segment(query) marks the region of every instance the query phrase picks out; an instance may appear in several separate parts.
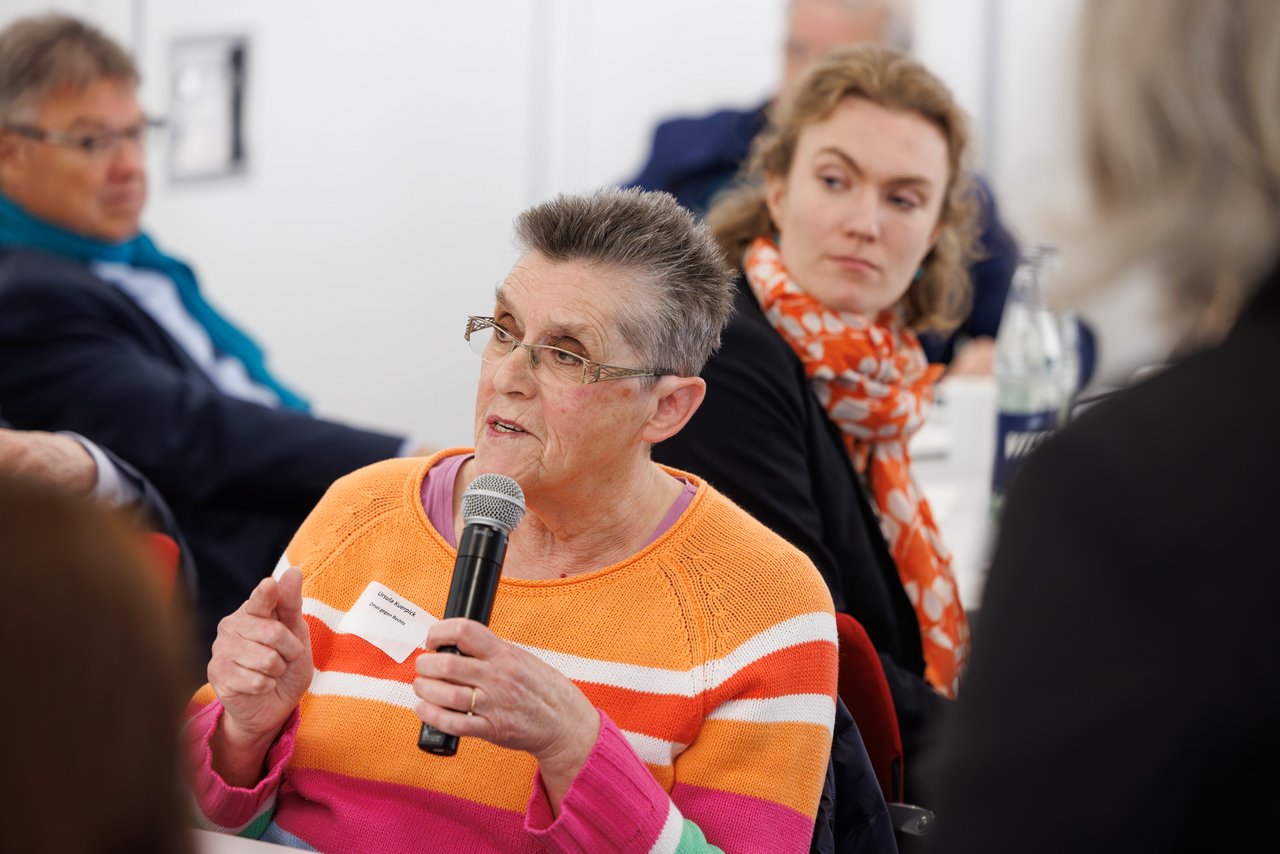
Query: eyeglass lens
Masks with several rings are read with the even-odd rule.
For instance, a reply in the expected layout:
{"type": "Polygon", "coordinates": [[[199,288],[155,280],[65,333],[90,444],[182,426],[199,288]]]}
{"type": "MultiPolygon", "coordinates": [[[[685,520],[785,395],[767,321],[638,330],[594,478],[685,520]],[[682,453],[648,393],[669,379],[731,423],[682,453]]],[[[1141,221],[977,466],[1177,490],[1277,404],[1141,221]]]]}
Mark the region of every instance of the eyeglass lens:
{"type": "Polygon", "coordinates": [[[152,126],[147,123],[120,130],[82,136],[82,146],[92,152],[111,152],[119,149],[125,140],[145,149],[151,136],[152,126]]]}
{"type": "Polygon", "coordinates": [[[536,376],[543,376],[559,384],[570,385],[581,384],[585,379],[586,361],[581,357],[548,345],[527,344],[520,342],[508,333],[498,331],[490,325],[473,321],[469,338],[470,348],[487,362],[494,363],[500,362],[516,348],[527,350],[536,376]]]}

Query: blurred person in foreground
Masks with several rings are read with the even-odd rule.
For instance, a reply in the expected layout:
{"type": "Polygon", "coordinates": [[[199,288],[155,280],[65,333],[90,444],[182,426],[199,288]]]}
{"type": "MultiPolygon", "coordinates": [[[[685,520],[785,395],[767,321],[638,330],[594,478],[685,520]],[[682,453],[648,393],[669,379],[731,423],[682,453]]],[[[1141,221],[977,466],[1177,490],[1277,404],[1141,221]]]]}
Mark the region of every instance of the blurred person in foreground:
{"type": "Polygon", "coordinates": [[[136,532],[96,505],[76,500],[43,481],[0,475],[0,674],[7,692],[0,743],[8,785],[0,821],[0,850],[28,854],[97,853],[177,854],[193,851],[178,731],[184,692],[185,640],[136,532]]]}
{"type": "Polygon", "coordinates": [[[1273,589],[1278,563],[1270,535],[1280,474],[1280,398],[1271,379],[1280,356],[1280,4],[1268,0],[1099,0],[1085,5],[1082,66],[1085,157],[1095,207],[1093,241],[1076,256],[1095,290],[1143,267],[1166,284],[1167,322],[1181,329],[1186,345],[1165,371],[1090,408],[1025,462],[1009,494],[965,692],[961,695],[938,803],[940,852],[1247,851],[1273,848],[1268,820],[1280,796],[1275,768],[1280,761],[1279,702],[1273,589]]]}
{"type": "Polygon", "coordinates": [[[735,315],[706,370],[707,399],[684,430],[655,449],[657,460],[698,473],[812,559],[831,588],[836,607],[860,621],[882,657],[900,722],[908,764],[916,757],[930,728],[956,689],[968,646],[967,623],[947,554],[910,470],[907,440],[921,425],[939,367],[929,365],[913,330],[954,324],[966,285],[976,217],[965,170],[968,123],[946,87],[915,60],[885,47],[863,45],[834,51],[810,69],[753,147],[748,184],[723,195],[707,220],[729,259],[739,267],[735,315]]]}
{"type": "Polygon", "coordinates": [[[0,33],[0,412],[19,429],[75,432],[127,459],[165,496],[192,549],[199,575],[197,595],[206,638],[211,639],[218,619],[235,609],[278,559],[289,536],[332,480],[352,470],[403,451],[405,440],[323,421],[308,416],[306,403],[268,372],[259,346],[204,301],[190,266],[163,253],[139,227],[148,185],[143,151],[150,123],[137,101],[138,71],[120,45],[74,18],[54,14],[19,20],[0,33]]]}
{"type": "Polygon", "coordinates": [[[666,194],[614,190],[583,197],[562,197],[527,210],[516,222],[522,256],[498,290],[491,315],[466,319],[466,339],[483,361],[476,402],[476,448],[372,465],[336,482],[287,547],[291,568],[261,583],[241,609],[223,622],[190,726],[198,803],[208,827],[317,850],[405,851],[427,840],[442,850],[552,851],[656,850],[807,851],[828,765],[836,703],[836,645],[830,596],[810,561],[697,477],[652,463],[649,448],[680,430],[705,396],[701,367],[717,343],[733,303],[730,274],[708,232],[666,194]],[[490,625],[442,616],[461,532],[463,488],[479,473],[501,473],[520,483],[528,512],[512,533],[490,625]],[[352,625],[367,611],[373,584],[431,623],[399,632],[408,644],[398,657],[370,644],[352,625]],[[420,753],[415,741],[421,721],[463,738],[456,757],[420,753]],[[416,652],[454,644],[468,656],[416,652]]]}
{"type": "MultiPolygon", "coordinates": [[[[722,110],[706,116],[678,118],[662,122],[656,130],[649,159],[631,185],[670,192],[683,204],[700,215],[711,208],[716,195],[734,184],[748,158],[752,141],[768,125],[768,110],[789,96],[810,66],[833,49],[858,44],[880,44],[906,51],[911,44],[911,0],[789,0],[786,7],[786,34],[779,92],[763,104],[748,110],[722,110]]],[[[948,364],[952,373],[991,374],[995,365],[993,344],[1018,258],[1017,242],[1001,221],[991,189],[976,179],[970,188],[980,209],[981,250],[969,265],[973,294],[967,314],[951,333],[929,332],[920,335],[929,361],[948,364]]]]}

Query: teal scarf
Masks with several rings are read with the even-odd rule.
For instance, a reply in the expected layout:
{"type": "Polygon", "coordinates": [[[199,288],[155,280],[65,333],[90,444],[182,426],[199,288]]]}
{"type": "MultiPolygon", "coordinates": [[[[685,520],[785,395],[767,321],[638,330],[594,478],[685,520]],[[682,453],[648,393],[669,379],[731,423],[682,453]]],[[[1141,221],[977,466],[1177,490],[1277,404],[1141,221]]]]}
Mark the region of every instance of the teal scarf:
{"type": "Polygon", "coordinates": [[[183,306],[190,315],[207,333],[217,351],[242,362],[251,378],[274,391],[288,409],[309,412],[309,403],[278,381],[266,368],[264,352],[249,336],[221,315],[203,299],[190,266],[160,251],[146,234],[142,233],[130,240],[115,245],[80,236],[34,218],[0,193],[0,246],[19,246],[42,250],[81,262],[116,262],[162,273],[173,281],[183,306]]]}

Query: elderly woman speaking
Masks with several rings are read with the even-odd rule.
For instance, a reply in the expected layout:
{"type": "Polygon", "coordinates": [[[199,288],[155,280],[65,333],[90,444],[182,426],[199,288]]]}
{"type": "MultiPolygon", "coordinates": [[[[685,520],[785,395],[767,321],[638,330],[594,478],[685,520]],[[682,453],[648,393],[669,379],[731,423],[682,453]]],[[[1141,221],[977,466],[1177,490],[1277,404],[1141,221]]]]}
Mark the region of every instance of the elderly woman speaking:
{"type": "Polygon", "coordinates": [[[262,582],[242,608],[223,621],[189,728],[199,810],[212,828],[313,849],[350,851],[455,850],[805,850],[810,841],[829,756],[836,688],[836,642],[831,598],[809,560],[696,477],[651,462],[650,447],[680,430],[705,396],[700,370],[717,344],[733,300],[730,275],[710,235],[666,195],[614,190],[540,204],[517,219],[522,257],[498,289],[492,316],[467,319],[466,338],[483,360],[476,401],[475,449],[376,464],[338,480],[300,529],[285,553],[289,568],[262,582]],[[463,521],[464,485],[489,473],[512,477],[524,491],[528,513],[512,532],[489,626],[467,619],[442,619],[463,521]],[[463,739],[452,759],[420,752],[413,742],[421,721],[463,739]],[[379,611],[395,612],[394,630],[369,628],[379,611]],[[455,646],[462,656],[432,652],[455,646]]]}

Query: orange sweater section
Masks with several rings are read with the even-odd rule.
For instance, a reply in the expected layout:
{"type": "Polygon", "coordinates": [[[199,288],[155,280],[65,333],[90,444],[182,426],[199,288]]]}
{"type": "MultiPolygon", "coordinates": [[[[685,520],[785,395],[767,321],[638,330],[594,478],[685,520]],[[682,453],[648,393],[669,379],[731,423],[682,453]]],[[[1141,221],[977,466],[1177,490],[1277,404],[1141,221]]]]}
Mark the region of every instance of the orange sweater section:
{"type": "MultiPolygon", "coordinates": [[[[777,804],[811,818],[815,815],[828,761],[836,684],[836,640],[832,604],[826,586],[807,558],[693,475],[674,471],[697,485],[696,495],[677,522],[638,554],[587,575],[550,580],[501,579],[490,623],[497,636],[526,648],[566,674],[618,727],[668,794],[677,782],[777,804]]],[[[419,753],[414,744],[419,723],[412,711],[413,654],[401,665],[357,636],[337,632],[337,625],[372,580],[439,617],[443,613],[456,553],[435,531],[421,506],[420,487],[430,466],[453,450],[431,458],[391,460],[361,469],[335,483],[296,534],[287,551],[288,560],[304,572],[304,611],[310,624],[317,677],[303,700],[296,747],[290,765],[448,794],[498,809],[524,813],[536,765],[532,757],[475,739],[464,740],[457,756],[446,761],[419,753]]],[[[212,701],[212,690],[205,685],[196,702],[212,701]]],[[[301,795],[285,786],[280,799],[301,795]]]]}

